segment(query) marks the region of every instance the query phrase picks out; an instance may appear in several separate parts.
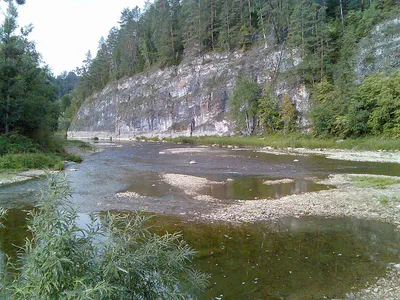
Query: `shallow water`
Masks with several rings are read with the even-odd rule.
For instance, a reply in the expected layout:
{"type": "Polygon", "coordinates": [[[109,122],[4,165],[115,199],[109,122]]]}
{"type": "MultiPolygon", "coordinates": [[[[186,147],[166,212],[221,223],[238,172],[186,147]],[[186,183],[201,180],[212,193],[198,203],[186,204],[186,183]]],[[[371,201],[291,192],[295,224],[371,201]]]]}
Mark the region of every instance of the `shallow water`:
{"type": "MultiPolygon", "coordinates": [[[[237,225],[216,222],[209,224],[190,221],[179,217],[155,216],[148,223],[154,232],[160,233],[180,231],[189,245],[199,251],[193,262],[195,268],[211,275],[209,288],[201,295],[200,299],[314,299],[342,297],[352,291],[353,286],[361,287],[368,281],[373,282],[375,277],[384,276],[388,263],[398,261],[400,246],[399,234],[391,224],[347,218],[339,219],[307,218],[303,219],[287,218],[274,223],[268,222],[237,225]]],[[[17,246],[21,246],[28,234],[26,228],[26,212],[18,209],[11,209],[5,228],[0,230],[0,252],[4,259],[4,253],[12,258],[16,258],[17,246]]],[[[89,221],[87,214],[80,214],[79,222],[80,226],[89,221]]]]}
{"type": "Polygon", "coordinates": [[[163,182],[160,175],[164,173],[184,174],[201,177],[216,181],[225,181],[229,178],[233,178],[236,182],[225,184],[226,192],[218,191],[216,186],[209,186],[209,191],[202,191],[206,194],[214,194],[210,189],[215,189],[215,195],[217,199],[242,198],[280,197],[289,194],[320,190],[330,188],[314,184],[311,179],[320,178],[325,178],[332,173],[358,173],[396,175],[400,175],[400,164],[351,162],[326,159],[322,157],[314,156],[275,155],[255,152],[251,150],[241,150],[206,148],[195,148],[198,152],[193,152],[170,154],[167,149],[194,149],[188,146],[153,143],[132,143],[122,143],[119,147],[109,148],[102,152],[96,153],[90,156],[81,164],[73,167],[78,171],[66,172],[74,189],[72,196],[75,202],[81,204],[81,210],[86,212],[113,209],[135,210],[142,209],[153,212],[179,214],[196,211],[208,213],[213,207],[192,198],[180,190],[163,182]],[[136,200],[113,199],[114,194],[126,191],[134,192],[144,197],[136,200]],[[278,180],[285,178],[293,179],[295,183],[270,186],[260,186],[260,180],[278,180]],[[193,160],[197,161],[195,165],[188,164],[193,160]]]}
{"type": "MultiPolygon", "coordinates": [[[[222,148],[194,148],[197,152],[169,153],[168,149],[182,149],[194,150],[190,146],[132,142],[109,145],[119,147],[109,147],[86,158],[82,164],[73,164],[67,167],[66,173],[73,189],[72,200],[79,205],[82,212],[93,212],[110,209],[135,210],[140,209],[158,213],[178,214],[189,213],[196,211],[208,213],[215,207],[194,199],[183,191],[162,181],[161,173],[173,173],[204,177],[211,180],[226,183],[206,187],[201,193],[223,200],[261,198],[265,197],[276,198],[291,194],[296,194],[330,188],[331,187],[315,184],[312,180],[325,178],[332,173],[358,173],[396,175],[400,175],[400,164],[353,162],[326,159],[318,156],[299,156],[258,153],[251,150],[237,150],[222,148]],[[143,197],[137,199],[115,199],[114,194],[127,191],[134,192],[143,197]],[[262,180],[277,180],[291,178],[293,183],[270,185],[262,185],[262,180]],[[197,161],[195,165],[188,164],[193,160],[197,161]],[[232,182],[225,182],[230,178],[235,180],[232,182]]],[[[8,207],[24,206],[27,202],[32,204],[42,181],[31,181],[20,185],[0,189],[0,205],[8,207]]]]}
{"type": "MultiPolygon", "coordinates": [[[[327,189],[331,187],[316,184],[313,180],[325,178],[332,173],[357,173],[395,175],[400,175],[400,164],[352,162],[327,159],[317,156],[274,155],[245,150],[202,148],[154,143],[132,143],[119,144],[87,157],[82,164],[69,165],[65,173],[72,187],[72,201],[77,204],[82,221],[86,219],[86,213],[113,210],[134,210],[141,209],[166,215],[189,215],[212,212],[219,203],[226,203],[234,199],[251,200],[257,198],[277,198],[287,195],[327,189]],[[219,183],[212,184],[198,192],[219,199],[216,203],[200,201],[163,181],[161,177],[162,173],[174,173],[203,177],[219,183]],[[138,198],[128,199],[114,197],[115,193],[127,191],[139,194],[138,198]],[[292,179],[292,182],[272,185],[263,185],[264,180],[292,179]],[[198,152],[182,152],[173,154],[169,149],[189,148],[198,152]],[[193,165],[188,163],[193,160],[197,162],[193,165]]],[[[159,216],[152,221],[160,233],[179,230],[192,247],[200,251],[194,262],[196,267],[212,275],[210,289],[200,298],[247,299],[313,299],[340,297],[351,290],[352,285],[363,286],[367,281],[373,282],[375,277],[384,276],[388,262],[398,262],[399,237],[391,225],[352,219],[286,219],[276,223],[260,223],[237,226],[232,224],[216,223],[209,224],[192,222],[187,218],[168,216],[159,216]]],[[[5,229],[0,229],[0,253],[15,257],[16,250],[13,244],[21,246],[26,235],[25,221],[26,215],[21,209],[30,207],[35,201],[43,181],[37,180],[0,189],[0,205],[11,208],[5,229]]]]}
{"type": "Polygon", "coordinates": [[[291,182],[284,183],[268,184],[263,183],[269,178],[246,176],[233,176],[232,181],[220,183],[211,184],[199,191],[202,194],[209,195],[216,199],[225,200],[233,200],[231,199],[244,200],[262,199],[266,198],[275,199],[294,194],[300,194],[308,192],[313,192],[333,188],[325,185],[315,183],[310,180],[299,179],[295,179],[291,182]]]}
{"type": "Polygon", "coordinates": [[[368,281],[373,282],[375,277],[384,276],[388,262],[398,261],[400,246],[399,233],[389,224],[347,218],[341,219],[328,219],[318,218],[298,219],[290,218],[281,220],[277,223],[259,223],[243,225],[229,225],[225,223],[208,224],[183,221],[177,218],[155,218],[154,222],[159,224],[160,232],[180,230],[185,240],[199,252],[194,262],[195,266],[205,272],[212,274],[210,288],[200,298],[207,299],[214,297],[226,299],[314,299],[342,297],[352,291],[352,286],[361,286],[368,281]]]}

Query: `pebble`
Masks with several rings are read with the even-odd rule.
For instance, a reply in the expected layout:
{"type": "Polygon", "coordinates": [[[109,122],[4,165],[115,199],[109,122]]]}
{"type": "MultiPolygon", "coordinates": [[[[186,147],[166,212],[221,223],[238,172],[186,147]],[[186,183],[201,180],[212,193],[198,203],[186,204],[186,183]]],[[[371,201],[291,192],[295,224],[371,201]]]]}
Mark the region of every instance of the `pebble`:
{"type": "Polygon", "coordinates": [[[188,163],[192,165],[198,163],[194,160],[193,160],[188,163]]]}

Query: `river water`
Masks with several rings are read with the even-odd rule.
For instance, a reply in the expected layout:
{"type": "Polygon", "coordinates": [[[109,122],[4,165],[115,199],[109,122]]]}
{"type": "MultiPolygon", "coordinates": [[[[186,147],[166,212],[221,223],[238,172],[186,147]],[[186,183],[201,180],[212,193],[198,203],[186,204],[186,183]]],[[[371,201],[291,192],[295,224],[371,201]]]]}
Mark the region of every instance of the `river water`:
{"type": "MultiPolygon", "coordinates": [[[[333,173],[356,173],[398,175],[400,170],[399,164],[367,163],[331,160],[316,156],[298,156],[265,154],[247,150],[200,148],[154,143],[137,143],[103,144],[104,150],[88,156],[81,165],[69,164],[66,171],[67,177],[72,187],[72,200],[83,215],[91,212],[143,210],[156,214],[151,222],[155,231],[161,232],[181,231],[185,239],[198,253],[194,261],[196,268],[211,274],[210,286],[200,299],[314,299],[342,297],[354,287],[362,287],[376,277],[384,276],[389,262],[399,263],[400,238],[391,224],[347,218],[341,219],[308,218],[302,219],[289,218],[273,222],[262,222],[251,224],[230,224],[215,222],[206,223],[193,220],[194,215],[211,212],[219,203],[229,203],[237,199],[248,201],[257,198],[276,198],[286,195],[332,188],[314,183],[315,178],[324,178],[333,173]],[[200,192],[218,199],[217,203],[204,203],[181,190],[163,181],[161,175],[166,173],[183,174],[201,177],[225,183],[208,186],[200,192]],[[135,199],[117,198],[115,193],[131,192],[139,196],[135,199]],[[292,181],[271,185],[263,185],[264,180],[288,179],[292,181]],[[195,159],[196,164],[188,164],[195,159]]],[[[0,205],[10,208],[9,216],[0,232],[0,252],[15,258],[16,246],[21,246],[28,233],[26,229],[26,211],[35,201],[38,189],[44,184],[38,180],[0,189],[0,205]]]]}

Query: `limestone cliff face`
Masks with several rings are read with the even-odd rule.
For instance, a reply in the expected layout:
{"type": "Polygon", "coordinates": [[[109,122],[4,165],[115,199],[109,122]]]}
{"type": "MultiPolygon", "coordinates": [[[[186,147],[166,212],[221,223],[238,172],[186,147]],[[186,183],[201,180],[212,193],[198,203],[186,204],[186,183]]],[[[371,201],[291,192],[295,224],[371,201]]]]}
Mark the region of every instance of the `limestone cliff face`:
{"type": "MultiPolygon", "coordinates": [[[[194,123],[193,135],[222,135],[234,133],[234,121],[229,119],[229,102],[238,76],[254,77],[260,84],[270,81],[280,72],[289,71],[301,61],[294,54],[267,47],[256,47],[249,51],[239,51],[232,53],[209,53],[201,57],[187,58],[178,66],[143,73],[111,83],[100,92],[92,96],[85,101],[68,131],[68,136],[72,138],[90,138],[94,137],[130,139],[136,136],[177,136],[190,134],[190,123],[194,123]]],[[[368,36],[360,41],[353,61],[359,82],[367,75],[374,71],[399,69],[400,65],[400,19],[396,18],[378,25],[368,36]]],[[[310,125],[306,115],[309,110],[309,93],[306,88],[295,80],[289,81],[278,81],[276,93],[278,97],[285,93],[289,94],[298,112],[298,124],[304,127],[310,125]]]]}
{"type": "MultiPolygon", "coordinates": [[[[273,51],[264,46],[244,52],[240,51],[233,53],[210,53],[200,57],[185,60],[178,66],[143,73],[111,83],[102,91],[94,95],[86,100],[69,128],[68,136],[72,138],[92,138],[90,137],[128,139],[137,136],[169,136],[188,135],[190,131],[190,124],[194,121],[194,128],[193,135],[221,135],[233,133],[234,127],[233,121],[228,119],[229,101],[238,76],[247,76],[255,78],[260,84],[270,81],[277,72],[288,70],[299,62],[290,58],[291,56],[283,51],[273,51]]],[[[281,81],[278,86],[277,94],[289,93],[300,115],[299,122],[305,124],[309,95],[305,87],[299,84],[289,84],[281,81]]]]}
{"type": "Polygon", "coordinates": [[[364,77],[374,71],[384,71],[389,72],[400,68],[400,18],[396,18],[380,24],[374,28],[370,35],[360,41],[356,56],[356,69],[359,81],[364,77]]]}

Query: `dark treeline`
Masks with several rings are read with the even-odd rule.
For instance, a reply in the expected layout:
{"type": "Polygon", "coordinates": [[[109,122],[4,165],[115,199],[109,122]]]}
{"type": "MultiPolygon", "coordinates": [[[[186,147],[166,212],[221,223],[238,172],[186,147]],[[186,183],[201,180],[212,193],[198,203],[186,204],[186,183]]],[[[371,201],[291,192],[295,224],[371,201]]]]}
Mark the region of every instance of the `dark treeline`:
{"type": "Polygon", "coordinates": [[[28,40],[28,36],[32,29],[31,25],[23,28],[18,32],[17,16],[18,18],[17,8],[13,2],[9,0],[9,6],[3,22],[0,27],[0,134],[5,133],[15,132],[36,138],[44,137],[57,128],[58,108],[56,103],[57,95],[57,87],[51,74],[48,69],[40,66],[41,61],[40,54],[36,51],[34,43],[28,40]]]}
{"type": "MultiPolygon", "coordinates": [[[[354,66],[351,59],[358,41],[369,33],[373,26],[400,11],[397,0],[155,0],[154,3],[147,2],[144,9],[124,9],[119,22],[120,27],[111,29],[107,37],[100,40],[96,57],[92,59],[92,54],[88,52],[83,65],[78,71],[80,78],[80,85],[65,102],[71,104],[67,109],[65,114],[67,122],[73,117],[84,100],[94,92],[102,89],[108,82],[153,68],[161,68],[179,63],[184,57],[200,55],[210,51],[223,51],[246,50],[254,45],[263,43],[283,49],[292,50],[295,55],[301,57],[302,63],[295,69],[296,81],[307,84],[311,88],[322,82],[330,84],[341,89],[339,94],[347,95],[355,84],[354,66]]],[[[328,134],[336,134],[328,125],[323,131],[328,134]]]]}

